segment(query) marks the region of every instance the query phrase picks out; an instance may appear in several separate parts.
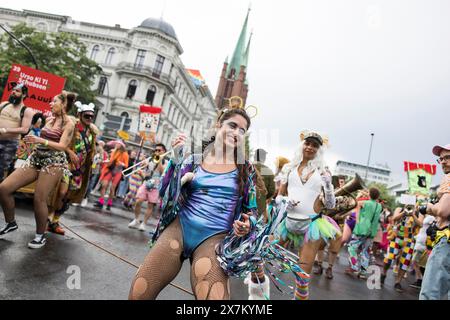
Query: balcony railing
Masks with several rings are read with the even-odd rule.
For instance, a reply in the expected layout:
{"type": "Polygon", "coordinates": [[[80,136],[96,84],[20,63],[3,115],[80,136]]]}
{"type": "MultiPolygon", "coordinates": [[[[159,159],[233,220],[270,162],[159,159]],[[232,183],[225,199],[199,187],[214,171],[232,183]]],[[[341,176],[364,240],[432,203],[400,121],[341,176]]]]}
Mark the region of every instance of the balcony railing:
{"type": "Polygon", "coordinates": [[[157,69],[143,66],[144,65],[138,65],[131,63],[120,63],[117,68],[117,72],[119,72],[123,71],[128,72],[140,73],[163,82],[169,85],[174,89],[175,85],[175,79],[170,77],[169,74],[160,72],[157,69]]]}

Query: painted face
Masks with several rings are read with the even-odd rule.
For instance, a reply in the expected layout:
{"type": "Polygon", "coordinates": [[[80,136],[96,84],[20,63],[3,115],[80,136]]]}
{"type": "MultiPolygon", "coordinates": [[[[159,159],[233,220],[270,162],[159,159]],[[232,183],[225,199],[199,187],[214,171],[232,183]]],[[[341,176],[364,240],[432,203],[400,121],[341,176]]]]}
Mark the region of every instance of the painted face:
{"type": "Polygon", "coordinates": [[[217,133],[217,138],[220,142],[221,139],[226,148],[232,148],[233,150],[244,142],[244,138],[247,132],[247,128],[248,124],[245,118],[240,115],[234,115],[229,119],[225,120],[219,129],[217,133]]]}
{"type": "Polygon", "coordinates": [[[450,151],[444,150],[443,150],[440,155],[439,161],[445,174],[449,174],[450,172],[450,151]]]}
{"type": "Polygon", "coordinates": [[[60,96],[55,96],[52,102],[50,102],[51,111],[53,115],[59,115],[61,114],[64,107],[64,105],[62,101],[59,97],[60,96]]]}
{"type": "Polygon", "coordinates": [[[339,179],[339,187],[342,188],[345,184],[345,179],[339,179]]]}
{"type": "Polygon", "coordinates": [[[92,112],[83,112],[81,115],[81,121],[86,125],[90,125],[93,121],[94,117],[94,113],[92,112]]]}
{"type": "Polygon", "coordinates": [[[315,158],[320,147],[319,143],[312,139],[306,139],[303,146],[303,158],[307,160],[312,160],[315,158]]]}

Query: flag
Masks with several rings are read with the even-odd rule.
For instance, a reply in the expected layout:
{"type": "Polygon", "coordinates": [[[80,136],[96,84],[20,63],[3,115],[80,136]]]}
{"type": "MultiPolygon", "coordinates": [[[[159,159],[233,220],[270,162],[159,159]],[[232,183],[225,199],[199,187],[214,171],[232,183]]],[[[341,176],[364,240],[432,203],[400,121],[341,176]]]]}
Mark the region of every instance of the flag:
{"type": "Polygon", "coordinates": [[[201,87],[205,85],[205,81],[199,70],[187,69],[186,70],[190,76],[194,84],[197,88],[201,87]]]}
{"type": "Polygon", "coordinates": [[[424,164],[409,162],[404,161],[404,169],[407,174],[408,178],[409,192],[410,194],[419,195],[423,195],[427,196],[430,194],[430,190],[432,182],[432,178],[436,173],[437,169],[436,165],[424,164]]]}

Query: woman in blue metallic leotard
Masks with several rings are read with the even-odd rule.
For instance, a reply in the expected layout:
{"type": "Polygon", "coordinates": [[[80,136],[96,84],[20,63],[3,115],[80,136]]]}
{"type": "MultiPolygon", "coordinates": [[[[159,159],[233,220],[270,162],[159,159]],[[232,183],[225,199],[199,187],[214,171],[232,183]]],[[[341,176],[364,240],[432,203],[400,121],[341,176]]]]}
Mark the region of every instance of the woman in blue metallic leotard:
{"type": "Polygon", "coordinates": [[[162,180],[160,191],[162,199],[161,218],[153,239],[153,246],[132,282],[129,299],[156,299],[158,294],[177,276],[185,259],[191,259],[191,285],[197,300],[230,300],[228,277],[221,267],[216,255],[216,248],[223,242],[227,235],[234,234],[239,237],[246,237],[255,228],[257,211],[255,189],[256,173],[252,165],[244,159],[244,137],[250,126],[250,119],[243,109],[224,109],[219,116],[215,129],[215,133],[201,155],[192,155],[184,159],[179,151],[185,142],[185,136],[181,135],[174,141],[175,158],[169,162],[162,180]]]}

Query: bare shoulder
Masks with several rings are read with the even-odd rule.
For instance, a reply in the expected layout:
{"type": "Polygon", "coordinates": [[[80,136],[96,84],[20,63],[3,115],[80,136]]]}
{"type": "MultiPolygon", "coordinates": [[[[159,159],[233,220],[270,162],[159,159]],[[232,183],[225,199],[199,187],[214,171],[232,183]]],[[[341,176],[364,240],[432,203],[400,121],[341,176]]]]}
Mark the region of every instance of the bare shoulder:
{"type": "Polygon", "coordinates": [[[95,124],[91,124],[90,127],[90,129],[95,135],[99,135],[100,131],[99,129],[95,124]]]}
{"type": "Polygon", "coordinates": [[[24,114],[26,116],[32,116],[30,117],[35,116],[33,115],[37,113],[37,111],[36,110],[29,107],[26,107],[24,114]]]}
{"type": "Polygon", "coordinates": [[[66,130],[72,132],[74,130],[75,124],[73,121],[69,121],[65,124],[64,129],[65,132],[66,130]]]}
{"type": "Polygon", "coordinates": [[[71,115],[67,115],[67,117],[70,121],[71,122],[75,125],[77,123],[78,119],[75,117],[71,115]]]}

